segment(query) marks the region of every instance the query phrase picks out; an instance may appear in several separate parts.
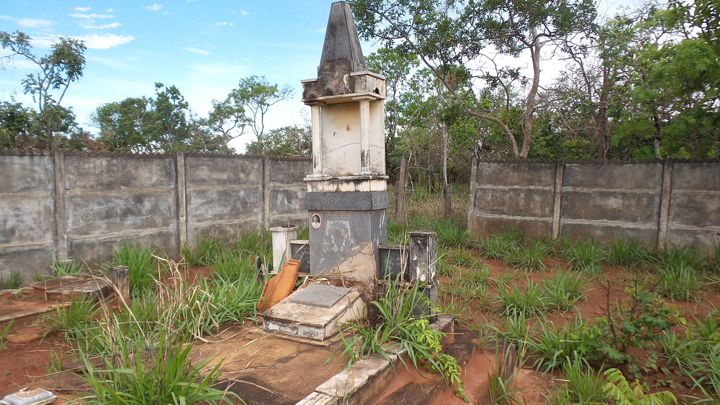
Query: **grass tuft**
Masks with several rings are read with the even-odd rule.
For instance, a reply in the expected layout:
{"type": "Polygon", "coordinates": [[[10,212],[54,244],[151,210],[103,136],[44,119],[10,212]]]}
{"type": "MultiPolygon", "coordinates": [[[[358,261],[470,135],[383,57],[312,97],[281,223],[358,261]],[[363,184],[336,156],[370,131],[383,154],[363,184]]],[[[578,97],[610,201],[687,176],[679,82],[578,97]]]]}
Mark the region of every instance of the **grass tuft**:
{"type": "Polygon", "coordinates": [[[71,276],[76,275],[82,273],[84,266],[80,263],[74,260],[69,260],[67,261],[55,261],[51,266],[51,271],[54,276],[58,277],[67,276],[71,276]]]}
{"type": "Polygon", "coordinates": [[[505,262],[511,267],[522,270],[529,271],[542,271],[546,269],[544,262],[544,260],[548,252],[547,245],[539,241],[535,241],[526,247],[518,246],[509,251],[505,258],[505,262]]]}
{"type": "Polygon", "coordinates": [[[652,252],[635,239],[627,238],[617,240],[613,241],[608,250],[607,260],[609,264],[613,265],[630,267],[635,268],[639,268],[651,263],[654,259],[652,252]]]}
{"type": "Polygon", "coordinates": [[[565,272],[561,270],[557,270],[552,278],[545,279],[541,282],[541,286],[544,291],[548,308],[555,310],[566,311],[572,309],[577,301],[582,298],[585,284],[585,280],[581,275],[565,272]]]}
{"type": "Polygon", "coordinates": [[[498,286],[498,300],[502,305],[502,315],[507,316],[515,317],[520,316],[532,317],[540,315],[546,312],[547,306],[543,291],[539,284],[534,283],[532,280],[528,279],[524,289],[516,285],[510,287],[506,285],[502,285],[498,286]]]}
{"type": "Polygon", "coordinates": [[[137,298],[155,291],[156,281],[159,277],[159,266],[156,262],[153,256],[153,251],[147,248],[135,245],[124,243],[119,249],[114,252],[113,262],[117,265],[127,266],[129,271],[129,276],[131,295],[132,298],[137,298]]]}
{"type": "Polygon", "coordinates": [[[666,265],[658,269],[658,274],[659,278],[657,286],[658,291],[663,297],[674,300],[697,301],[701,298],[698,293],[701,288],[702,281],[702,277],[699,271],[683,262],[679,262],[676,264],[666,265]]]}
{"type": "Polygon", "coordinates": [[[580,241],[568,245],[563,252],[563,255],[568,262],[569,266],[572,270],[589,273],[594,275],[600,272],[602,263],[605,257],[605,252],[596,242],[590,241],[580,241]]]}
{"type": "Polygon", "coordinates": [[[19,288],[22,284],[22,278],[19,272],[11,272],[9,276],[10,277],[0,276],[0,290],[5,289],[15,289],[19,288]]]}

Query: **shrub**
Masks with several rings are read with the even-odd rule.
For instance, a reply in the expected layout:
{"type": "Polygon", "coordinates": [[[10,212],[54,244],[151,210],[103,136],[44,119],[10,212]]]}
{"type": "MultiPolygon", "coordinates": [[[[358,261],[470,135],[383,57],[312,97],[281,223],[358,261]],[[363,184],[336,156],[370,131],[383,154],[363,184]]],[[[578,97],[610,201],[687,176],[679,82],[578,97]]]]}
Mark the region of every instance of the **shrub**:
{"type": "Polygon", "coordinates": [[[596,274],[601,270],[601,264],[605,257],[605,252],[597,243],[590,241],[579,241],[566,247],[563,254],[572,270],[596,274]]]}
{"type": "Polygon", "coordinates": [[[638,382],[628,383],[621,371],[617,369],[612,368],[605,371],[606,382],[602,388],[607,400],[614,401],[620,404],[655,405],[672,404],[676,404],[677,400],[673,394],[669,391],[665,391],[648,394],[643,391],[642,385],[638,382]]]}
{"type": "Polygon", "coordinates": [[[606,360],[606,356],[611,352],[609,344],[607,323],[600,321],[591,325],[578,315],[573,322],[569,322],[560,328],[553,327],[552,323],[541,323],[538,337],[530,341],[529,349],[536,357],[533,367],[546,372],[562,366],[568,358],[594,365],[606,360]]]}
{"type": "Polygon", "coordinates": [[[389,343],[394,343],[405,349],[414,366],[425,365],[431,370],[440,373],[449,385],[454,385],[459,396],[464,396],[462,381],[460,377],[460,367],[455,358],[441,352],[442,331],[430,328],[428,319],[415,317],[419,309],[429,307],[429,301],[418,285],[404,286],[397,282],[387,280],[386,294],[371,303],[378,311],[379,319],[377,324],[366,324],[354,323],[345,328],[341,336],[345,353],[349,358],[349,364],[358,359],[373,354],[377,354],[385,358],[390,358],[386,351],[389,343]]]}
{"type": "Polygon", "coordinates": [[[119,249],[114,252],[113,262],[117,265],[128,266],[131,297],[136,298],[155,291],[156,281],[159,277],[159,266],[154,259],[152,250],[139,246],[125,243],[119,249]]]}

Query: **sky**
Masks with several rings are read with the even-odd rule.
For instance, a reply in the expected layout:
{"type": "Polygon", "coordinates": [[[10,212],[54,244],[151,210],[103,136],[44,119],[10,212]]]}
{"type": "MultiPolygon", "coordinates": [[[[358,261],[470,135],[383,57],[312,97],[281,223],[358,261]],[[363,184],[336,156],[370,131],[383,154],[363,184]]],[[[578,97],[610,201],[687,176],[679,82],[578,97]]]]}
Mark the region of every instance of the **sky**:
{"type": "MultiPolygon", "coordinates": [[[[213,0],[135,1],[116,1],[0,0],[0,31],[12,32],[19,30],[31,36],[35,54],[44,55],[59,36],[68,36],[84,40],[86,47],[86,66],[81,79],[70,86],[62,104],[73,109],[81,126],[93,133],[97,132],[90,119],[92,112],[102,104],[131,97],[154,96],[154,82],[177,86],[197,115],[206,116],[213,99],[223,99],[241,78],[253,75],[264,76],[272,83],[291,86],[295,91],[290,99],[271,108],[267,121],[270,128],[304,123],[307,113],[301,101],[301,80],[315,77],[320,57],[331,0],[290,0],[236,1],[213,0]]],[[[0,59],[0,102],[13,98],[31,105],[32,99],[23,94],[20,80],[34,69],[31,63],[17,57],[0,59]]],[[[601,14],[610,13],[621,3],[617,0],[603,0],[598,7],[601,14]]],[[[230,144],[241,153],[252,135],[247,133],[230,144]]],[[[365,55],[376,49],[378,44],[362,42],[365,55]]]]}

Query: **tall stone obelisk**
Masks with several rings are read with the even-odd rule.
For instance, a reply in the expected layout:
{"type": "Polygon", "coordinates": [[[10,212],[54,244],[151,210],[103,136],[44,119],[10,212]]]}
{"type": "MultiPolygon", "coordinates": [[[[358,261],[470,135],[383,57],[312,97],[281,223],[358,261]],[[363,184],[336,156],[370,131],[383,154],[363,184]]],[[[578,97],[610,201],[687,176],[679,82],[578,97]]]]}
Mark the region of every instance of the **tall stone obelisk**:
{"type": "Polygon", "coordinates": [[[312,108],[312,129],[313,172],[304,179],[307,186],[306,206],[310,213],[309,223],[310,235],[310,272],[354,281],[368,286],[373,285],[379,264],[378,245],[386,242],[386,209],[388,205],[387,180],[385,169],[384,118],[385,77],[368,71],[365,62],[349,5],[344,2],[335,2],[331,7],[317,78],[303,81],[303,102],[312,108]]]}

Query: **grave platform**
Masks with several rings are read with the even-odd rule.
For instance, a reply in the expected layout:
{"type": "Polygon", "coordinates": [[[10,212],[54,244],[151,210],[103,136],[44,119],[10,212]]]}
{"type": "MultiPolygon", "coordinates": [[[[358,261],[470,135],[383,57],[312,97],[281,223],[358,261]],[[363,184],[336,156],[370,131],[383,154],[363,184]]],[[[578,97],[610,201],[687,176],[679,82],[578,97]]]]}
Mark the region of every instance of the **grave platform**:
{"type": "Polygon", "coordinates": [[[332,337],[338,333],[343,323],[365,318],[367,306],[356,289],[313,283],[296,291],[288,297],[262,314],[264,321],[264,331],[269,332],[278,332],[285,335],[317,341],[323,341],[332,337]]]}

